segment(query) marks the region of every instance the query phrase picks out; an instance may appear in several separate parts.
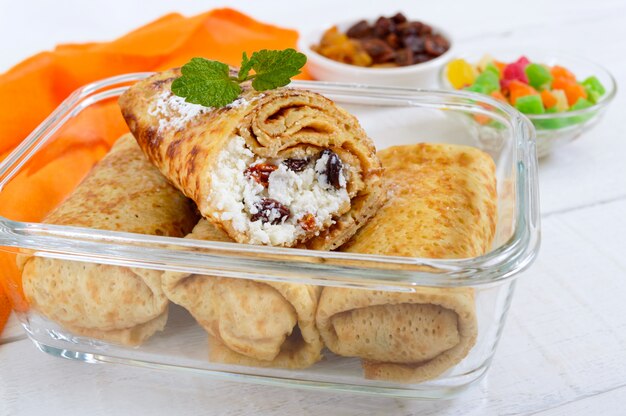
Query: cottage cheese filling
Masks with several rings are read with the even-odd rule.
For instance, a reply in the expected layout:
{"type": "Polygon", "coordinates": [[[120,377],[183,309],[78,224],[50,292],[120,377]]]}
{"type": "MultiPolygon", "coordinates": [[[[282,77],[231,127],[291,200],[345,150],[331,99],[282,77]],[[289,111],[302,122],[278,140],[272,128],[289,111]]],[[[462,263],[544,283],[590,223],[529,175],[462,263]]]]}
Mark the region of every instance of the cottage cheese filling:
{"type": "Polygon", "coordinates": [[[234,229],[247,234],[251,244],[288,245],[307,234],[319,234],[321,229],[329,226],[334,222],[333,217],[350,205],[350,200],[346,187],[345,166],[340,163],[334,166],[334,171],[329,173],[329,158],[338,156],[326,152],[296,168],[291,167],[280,159],[269,160],[257,157],[247,147],[243,138],[236,136],[218,156],[217,168],[211,174],[212,189],[210,198],[218,212],[214,214],[216,218],[231,222],[234,229]]]}
{"type": "Polygon", "coordinates": [[[209,112],[212,108],[186,102],[184,98],[174,95],[170,90],[164,90],[158,96],[149,110],[148,114],[157,118],[159,123],[158,132],[161,133],[167,129],[179,130],[185,127],[191,120],[200,115],[209,112]]]}
{"type": "MultiPolygon", "coordinates": [[[[158,132],[162,133],[168,130],[180,130],[186,127],[189,122],[199,116],[214,110],[213,108],[187,102],[185,98],[177,96],[167,89],[160,92],[148,110],[148,114],[158,119],[158,132]]],[[[243,97],[237,99],[224,108],[233,109],[247,106],[264,97],[264,93],[253,97],[249,100],[243,97]]]]}

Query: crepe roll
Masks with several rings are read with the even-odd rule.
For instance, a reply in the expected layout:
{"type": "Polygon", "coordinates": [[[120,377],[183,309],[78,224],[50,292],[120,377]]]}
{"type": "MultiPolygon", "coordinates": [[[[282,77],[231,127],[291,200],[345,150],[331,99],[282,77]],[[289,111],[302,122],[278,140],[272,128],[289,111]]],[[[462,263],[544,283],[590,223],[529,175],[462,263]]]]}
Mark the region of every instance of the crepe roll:
{"type": "MultiPolygon", "coordinates": [[[[385,183],[390,195],[388,201],[378,212],[340,251],[397,256],[450,259],[467,258],[482,255],[490,249],[495,234],[496,220],[496,183],[494,162],[488,155],[475,148],[440,144],[420,144],[394,147],[378,152],[385,169],[385,183]]],[[[416,383],[435,378],[461,361],[475,344],[478,328],[473,288],[415,287],[412,293],[389,292],[358,289],[325,287],[322,293],[316,317],[318,327],[328,348],[336,354],[362,358],[365,378],[410,383],[416,383]]]]}
{"type": "MultiPolygon", "coordinates": [[[[157,271],[31,256],[20,256],[17,261],[22,273],[23,289],[29,303],[33,309],[75,334],[126,345],[138,345],[166,325],[168,300],[161,287],[161,273],[157,271]]],[[[146,158],[131,135],[127,134],[118,140],[107,155],[94,167],[68,198],[44,219],[43,223],[145,234],[182,237],[192,229],[199,217],[193,203],[172,186],[146,158]]]]}
{"type": "Polygon", "coordinates": [[[249,83],[244,83],[240,97],[228,106],[217,109],[188,103],[171,92],[172,81],[180,76],[180,69],[173,69],[150,77],[129,88],[118,100],[128,126],[146,155],[179,190],[195,201],[202,215],[225,231],[232,240],[241,243],[332,250],[348,240],[376,211],[382,203],[381,166],[373,144],[354,117],[330,100],[316,93],[299,89],[281,88],[260,93],[252,89],[249,83]]]}
{"type": "MultiPolygon", "coordinates": [[[[315,324],[315,312],[319,298],[320,288],[308,285],[229,278],[172,272],[166,272],[163,277],[163,289],[169,299],[187,309],[209,334],[209,357],[210,361],[260,367],[307,368],[321,359],[322,341],[315,324]]],[[[231,238],[220,228],[203,219],[186,238],[215,241],[232,242],[231,238]]]]}

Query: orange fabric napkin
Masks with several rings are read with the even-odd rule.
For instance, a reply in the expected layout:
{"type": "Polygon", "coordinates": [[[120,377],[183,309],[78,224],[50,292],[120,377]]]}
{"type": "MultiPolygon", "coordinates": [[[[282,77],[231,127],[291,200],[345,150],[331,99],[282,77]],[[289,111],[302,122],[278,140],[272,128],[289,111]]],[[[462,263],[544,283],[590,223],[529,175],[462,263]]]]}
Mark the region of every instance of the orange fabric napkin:
{"type": "Polygon", "coordinates": [[[0,286],[0,333],[5,326],[11,311],[11,307],[8,298],[0,286]]]}
{"type": "MultiPolygon", "coordinates": [[[[298,32],[261,23],[232,9],[217,9],[192,17],[169,14],[112,42],[60,45],[54,50],[40,53],[24,61],[0,76],[0,161],[4,158],[73,91],[83,85],[104,78],[125,73],[162,70],[181,65],[194,56],[202,56],[235,65],[239,64],[243,50],[249,53],[262,49],[280,49],[296,46],[298,32]]],[[[116,104],[112,102],[86,110],[49,145],[34,158],[0,193],[0,215],[18,221],[39,221],[71,191],[95,162],[104,155],[114,140],[127,130],[116,104]]],[[[1,252],[0,257],[0,332],[10,311],[9,300],[15,310],[26,310],[28,306],[21,291],[21,279],[15,265],[15,253],[1,252]]]]}

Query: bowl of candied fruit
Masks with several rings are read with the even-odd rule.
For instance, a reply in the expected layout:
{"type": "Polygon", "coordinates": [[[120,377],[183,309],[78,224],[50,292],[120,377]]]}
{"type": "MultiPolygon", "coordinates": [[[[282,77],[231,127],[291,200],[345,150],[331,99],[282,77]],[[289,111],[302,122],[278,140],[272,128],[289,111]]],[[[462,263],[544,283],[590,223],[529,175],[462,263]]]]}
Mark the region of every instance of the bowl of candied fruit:
{"type": "MultiPolygon", "coordinates": [[[[519,51],[514,48],[502,49],[487,54],[481,51],[469,51],[452,59],[443,66],[440,75],[440,87],[444,89],[462,90],[486,95],[513,106],[530,120],[536,129],[537,153],[540,158],[548,155],[555,149],[580,137],[599,122],[616,94],[617,88],[615,79],[607,69],[585,58],[533,48],[529,48],[519,51]]],[[[494,120],[485,119],[478,121],[487,124],[495,124],[494,120]]]]}
{"type": "Polygon", "coordinates": [[[376,85],[429,88],[437,85],[437,75],[441,66],[449,59],[453,44],[450,34],[438,27],[422,21],[410,19],[400,12],[392,16],[382,16],[371,19],[363,19],[340,23],[314,31],[301,39],[299,47],[308,57],[308,71],[316,79],[325,81],[346,82],[376,85]]]}

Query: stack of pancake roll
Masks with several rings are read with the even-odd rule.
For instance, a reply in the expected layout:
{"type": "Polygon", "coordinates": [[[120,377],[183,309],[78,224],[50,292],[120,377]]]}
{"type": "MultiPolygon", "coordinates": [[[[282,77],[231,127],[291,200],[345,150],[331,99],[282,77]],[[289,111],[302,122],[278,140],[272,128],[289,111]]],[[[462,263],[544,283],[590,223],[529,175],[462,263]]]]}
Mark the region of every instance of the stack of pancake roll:
{"type": "MultiPolygon", "coordinates": [[[[168,311],[168,302],[161,285],[161,275],[158,271],[23,255],[17,258],[19,268],[22,272],[22,281],[24,293],[31,307],[75,334],[126,345],[138,345],[165,327],[168,311]]],[[[132,135],[128,134],[119,139],[104,158],[94,167],[74,191],[44,219],[43,223],[154,235],[183,237],[193,229],[198,217],[193,203],[174,188],[144,156],[132,135]]]]}
{"type": "MultiPolygon", "coordinates": [[[[181,75],[179,68],[149,76],[128,89],[118,101],[132,134],[122,137],[81,184],[45,221],[50,223],[170,236],[201,240],[371,254],[445,259],[474,257],[489,251],[495,232],[496,210],[495,166],[490,156],[472,147],[438,144],[421,144],[393,147],[378,152],[356,118],[327,98],[307,90],[284,87],[259,93],[244,83],[237,101],[218,109],[189,103],[171,92],[171,83],[181,75]]],[[[325,347],[335,355],[360,358],[365,378],[415,383],[437,377],[464,359],[476,342],[478,329],[474,291],[470,288],[418,287],[412,292],[391,292],[169,272],[151,271],[22,256],[19,261],[23,271],[24,290],[33,308],[72,332],[117,343],[137,345],[165,326],[168,300],[184,307],[207,333],[210,361],[250,366],[304,369],[322,360],[325,347]]]]}

